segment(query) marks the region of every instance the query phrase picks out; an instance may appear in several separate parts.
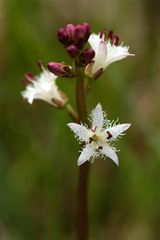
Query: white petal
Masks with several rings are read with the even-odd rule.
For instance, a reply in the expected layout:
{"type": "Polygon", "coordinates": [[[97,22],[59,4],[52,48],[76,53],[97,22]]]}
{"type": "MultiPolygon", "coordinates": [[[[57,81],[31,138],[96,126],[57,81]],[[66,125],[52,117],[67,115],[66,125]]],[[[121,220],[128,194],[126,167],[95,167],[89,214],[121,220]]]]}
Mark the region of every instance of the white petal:
{"type": "Polygon", "coordinates": [[[91,131],[84,126],[76,123],[69,123],[67,124],[76,135],[79,139],[80,141],[84,141],[88,142],[89,139],[92,133],[91,131]]]}
{"type": "Polygon", "coordinates": [[[89,161],[92,156],[94,156],[95,149],[94,151],[94,149],[91,145],[87,144],[83,149],[79,157],[78,162],[78,166],[79,166],[88,160],[89,161]]]}
{"type": "Polygon", "coordinates": [[[104,120],[102,108],[101,104],[100,103],[94,108],[96,109],[93,109],[91,114],[92,120],[92,128],[95,128],[96,126],[96,129],[101,131],[101,130],[103,126],[103,121],[104,123],[103,119],[104,120]]]}
{"type": "Polygon", "coordinates": [[[112,45],[109,41],[107,44],[107,58],[105,64],[105,68],[110,64],[116,61],[121,60],[129,56],[134,56],[134,54],[130,54],[129,51],[129,47],[125,46],[120,46],[112,45]]]}
{"type": "Polygon", "coordinates": [[[110,139],[115,139],[116,138],[125,131],[132,125],[130,124],[119,124],[117,125],[107,129],[106,131],[110,132],[112,134],[112,138],[110,139]]]}
{"type": "Polygon", "coordinates": [[[107,46],[106,44],[102,39],[99,43],[98,47],[95,52],[95,58],[93,59],[94,63],[92,68],[91,73],[93,75],[99,70],[104,68],[106,59],[107,57],[107,46]]]}
{"type": "Polygon", "coordinates": [[[91,46],[96,53],[98,47],[101,40],[101,37],[100,39],[99,35],[92,33],[89,38],[88,41],[91,46]]]}
{"type": "Polygon", "coordinates": [[[101,152],[108,157],[113,160],[116,164],[117,165],[119,165],[119,162],[118,157],[115,151],[116,150],[114,150],[109,146],[105,144],[105,145],[102,146],[102,148],[101,152]]]}

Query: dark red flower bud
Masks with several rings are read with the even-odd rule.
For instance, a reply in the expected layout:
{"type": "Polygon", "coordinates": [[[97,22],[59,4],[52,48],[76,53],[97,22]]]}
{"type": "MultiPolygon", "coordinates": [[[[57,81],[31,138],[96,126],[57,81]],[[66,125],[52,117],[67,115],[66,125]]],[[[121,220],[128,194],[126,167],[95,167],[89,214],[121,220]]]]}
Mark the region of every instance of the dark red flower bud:
{"type": "Polygon", "coordinates": [[[91,29],[89,24],[88,23],[84,23],[81,25],[83,25],[85,32],[85,41],[87,41],[91,33],[91,29]]]}
{"type": "Polygon", "coordinates": [[[57,33],[59,41],[63,43],[65,45],[67,45],[69,41],[69,37],[67,33],[64,28],[60,28],[58,31],[58,33],[57,33]]]}
{"type": "Polygon", "coordinates": [[[85,50],[81,53],[80,58],[80,62],[82,65],[86,65],[92,61],[95,55],[95,51],[91,48],[89,48],[85,50]]]}
{"type": "Polygon", "coordinates": [[[79,52],[79,49],[73,44],[69,46],[66,48],[66,49],[69,55],[74,58],[75,57],[76,57],[79,52]]]}
{"type": "Polygon", "coordinates": [[[81,49],[86,41],[88,40],[90,33],[90,28],[89,24],[85,23],[83,24],[79,24],[75,26],[74,35],[73,39],[76,46],[80,48],[81,49]]]}
{"type": "Polygon", "coordinates": [[[64,77],[70,77],[71,75],[71,67],[62,63],[54,62],[49,62],[48,65],[48,69],[57,76],[64,77]]]}
{"type": "Polygon", "coordinates": [[[73,24],[67,24],[65,28],[64,28],[67,34],[71,41],[71,39],[72,39],[74,35],[75,27],[73,24]]]}
{"type": "Polygon", "coordinates": [[[87,23],[82,23],[84,24],[79,24],[75,25],[71,24],[66,25],[64,28],[60,28],[58,31],[58,37],[61,42],[67,47],[71,46],[69,45],[74,45],[78,48],[81,49],[87,41],[90,35],[90,25],[87,23]]]}

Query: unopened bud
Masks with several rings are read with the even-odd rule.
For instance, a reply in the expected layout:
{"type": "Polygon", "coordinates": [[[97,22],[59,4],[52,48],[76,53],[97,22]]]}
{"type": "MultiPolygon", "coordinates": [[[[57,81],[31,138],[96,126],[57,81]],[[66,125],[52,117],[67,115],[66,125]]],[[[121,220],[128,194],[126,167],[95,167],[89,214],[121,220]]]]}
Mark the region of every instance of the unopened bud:
{"type": "Polygon", "coordinates": [[[83,46],[87,41],[89,37],[90,33],[90,28],[89,24],[85,23],[81,24],[79,24],[75,26],[74,35],[74,41],[76,45],[79,49],[83,48],[83,46]]]}
{"type": "Polygon", "coordinates": [[[49,62],[48,65],[48,69],[57,76],[64,77],[70,77],[71,75],[71,67],[62,63],[54,62],[49,62]]]}
{"type": "Polygon", "coordinates": [[[81,25],[83,25],[85,33],[85,41],[87,41],[91,33],[91,29],[89,24],[88,23],[84,23],[81,25]]]}
{"type": "Polygon", "coordinates": [[[73,45],[68,46],[66,49],[69,55],[74,58],[75,57],[76,57],[79,52],[79,50],[76,46],[72,44],[73,45]]]}
{"type": "Polygon", "coordinates": [[[74,35],[75,27],[73,24],[67,24],[65,28],[64,27],[65,31],[70,39],[72,39],[74,35]]]}
{"type": "Polygon", "coordinates": [[[82,65],[86,65],[92,61],[95,55],[95,51],[91,48],[89,48],[85,50],[81,53],[80,58],[80,62],[82,65]]]}
{"type": "Polygon", "coordinates": [[[67,45],[69,41],[69,37],[67,33],[64,28],[60,28],[58,31],[58,33],[57,33],[59,41],[63,43],[65,45],[67,45]]]}
{"type": "MultiPolygon", "coordinates": [[[[79,49],[82,49],[84,45],[87,41],[90,35],[90,25],[87,23],[82,23],[84,24],[79,24],[75,25],[71,24],[66,25],[64,28],[60,28],[58,31],[58,37],[60,41],[61,42],[63,43],[65,47],[69,47],[69,53],[70,51],[70,46],[74,45],[75,46],[79,49]]],[[[71,53],[72,56],[75,55],[71,53]]]]}

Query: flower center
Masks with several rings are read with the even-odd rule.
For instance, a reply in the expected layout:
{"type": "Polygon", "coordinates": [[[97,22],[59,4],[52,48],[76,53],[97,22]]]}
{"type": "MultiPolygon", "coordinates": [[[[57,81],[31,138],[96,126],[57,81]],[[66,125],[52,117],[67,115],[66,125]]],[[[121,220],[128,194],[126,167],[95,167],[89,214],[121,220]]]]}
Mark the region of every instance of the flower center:
{"type": "Polygon", "coordinates": [[[99,134],[94,133],[92,136],[92,137],[89,138],[89,143],[96,142],[94,143],[99,143],[100,144],[105,142],[106,138],[106,135],[105,137],[103,133],[97,133],[99,134]]]}

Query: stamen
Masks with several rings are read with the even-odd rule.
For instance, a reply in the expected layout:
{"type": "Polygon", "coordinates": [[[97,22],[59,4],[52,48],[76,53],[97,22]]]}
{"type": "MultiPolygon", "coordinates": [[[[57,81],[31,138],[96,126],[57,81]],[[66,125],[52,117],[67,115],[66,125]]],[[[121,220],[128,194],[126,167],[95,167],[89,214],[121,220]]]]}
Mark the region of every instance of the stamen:
{"type": "Polygon", "coordinates": [[[112,37],[112,44],[116,45],[117,47],[119,43],[119,37],[116,35],[112,37]]]}
{"type": "Polygon", "coordinates": [[[100,145],[96,150],[97,153],[99,153],[99,151],[103,149],[102,145],[101,147],[100,145]]]}
{"type": "Polygon", "coordinates": [[[94,127],[93,128],[92,126],[91,131],[95,132],[97,128],[97,126],[94,127]]]}
{"type": "Polygon", "coordinates": [[[108,131],[107,130],[107,135],[108,133],[107,139],[111,139],[113,135],[108,131]]]}
{"type": "Polygon", "coordinates": [[[104,147],[100,146],[99,145],[98,150],[103,150],[103,148],[104,147]]]}
{"type": "Polygon", "coordinates": [[[112,41],[113,33],[114,32],[110,30],[108,34],[108,38],[111,42],[112,41]]]}
{"type": "Polygon", "coordinates": [[[34,80],[34,75],[30,72],[29,72],[24,75],[25,79],[29,81],[30,82],[34,80]]]}
{"type": "Polygon", "coordinates": [[[118,46],[119,44],[119,37],[117,35],[113,35],[113,31],[109,31],[108,36],[108,38],[112,44],[118,46]]]}
{"type": "Polygon", "coordinates": [[[45,70],[44,69],[44,65],[42,61],[40,59],[37,63],[41,71],[45,70]]]}
{"type": "Polygon", "coordinates": [[[103,29],[100,33],[100,38],[104,41],[106,41],[106,29],[103,29]]]}
{"type": "Polygon", "coordinates": [[[30,84],[30,82],[31,84],[33,80],[34,82],[35,76],[30,72],[29,72],[24,75],[24,79],[21,80],[22,84],[24,84],[24,86],[26,86],[30,84]]]}
{"type": "Polygon", "coordinates": [[[89,139],[89,143],[92,143],[93,139],[91,136],[89,139]]]}

